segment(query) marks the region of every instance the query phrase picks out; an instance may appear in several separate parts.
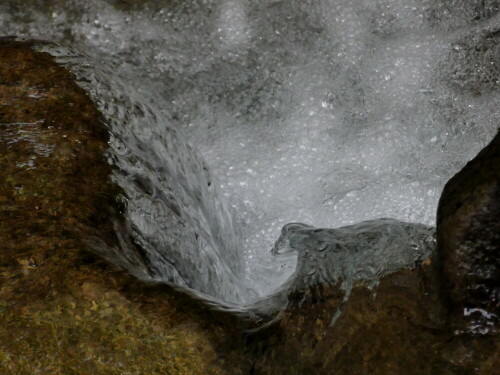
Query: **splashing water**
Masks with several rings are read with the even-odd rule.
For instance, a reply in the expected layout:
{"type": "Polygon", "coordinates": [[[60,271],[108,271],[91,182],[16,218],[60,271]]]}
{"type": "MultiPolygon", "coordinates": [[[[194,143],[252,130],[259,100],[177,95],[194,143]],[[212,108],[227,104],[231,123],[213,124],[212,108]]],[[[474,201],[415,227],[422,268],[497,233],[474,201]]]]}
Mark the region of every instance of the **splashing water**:
{"type": "MultiPolygon", "coordinates": [[[[270,251],[283,226],[294,221],[322,227],[336,227],[384,216],[433,226],[437,201],[444,183],[483,147],[497,130],[500,62],[498,1],[365,0],[267,1],[252,2],[243,0],[146,2],[128,7],[113,1],[53,1],[42,9],[20,7],[10,0],[0,3],[0,33],[68,42],[90,56],[100,67],[84,70],[81,77],[95,75],[86,87],[110,122],[113,135],[110,158],[116,167],[115,181],[126,190],[128,218],[135,241],[151,253],[147,277],[166,280],[230,302],[246,303],[277,290],[296,269],[297,251],[274,258],[270,251]],[[122,79],[109,79],[110,69],[122,79]]],[[[296,276],[302,272],[304,251],[300,249],[296,276]]],[[[384,256],[399,258],[397,246],[384,256]]],[[[354,234],[350,233],[353,246],[363,247],[354,234]]],[[[427,233],[423,227],[414,227],[415,233],[427,233]]],[[[393,238],[407,238],[396,230],[393,238]]]]}

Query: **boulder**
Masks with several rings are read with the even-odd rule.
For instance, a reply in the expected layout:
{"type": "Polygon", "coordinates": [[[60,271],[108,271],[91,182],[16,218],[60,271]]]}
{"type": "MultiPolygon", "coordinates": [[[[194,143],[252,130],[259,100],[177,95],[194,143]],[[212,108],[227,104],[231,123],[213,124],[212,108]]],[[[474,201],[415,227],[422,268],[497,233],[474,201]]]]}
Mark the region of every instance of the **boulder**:
{"type": "Polygon", "coordinates": [[[446,184],[440,199],[437,216],[439,259],[442,266],[442,280],[444,289],[451,302],[459,329],[469,330],[481,334],[498,334],[500,318],[500,134],[499,132],[489,145],[483,150],[446,184]]]}
{"type": "Polygon", "coordinates": [[[86,238],[91,234],[113,247],[119,247],[114,225],[123,223],[116,197],[120,190],[111,180],[111,169],[103,155],[108,146],[108,132],[103,125],[101,115],[85,92],[75,84],[75,78],[48,54],[33,51],[34,42],[2,38],[0,42],[0,374],[122,374],[126,373],[155,374],[241,374],[246,362],[242,359],[243,343],[238,333],[236,318],[211,312],[205,307],[168,287],[141,283],[95,255],[86,244],[86,238]]]}

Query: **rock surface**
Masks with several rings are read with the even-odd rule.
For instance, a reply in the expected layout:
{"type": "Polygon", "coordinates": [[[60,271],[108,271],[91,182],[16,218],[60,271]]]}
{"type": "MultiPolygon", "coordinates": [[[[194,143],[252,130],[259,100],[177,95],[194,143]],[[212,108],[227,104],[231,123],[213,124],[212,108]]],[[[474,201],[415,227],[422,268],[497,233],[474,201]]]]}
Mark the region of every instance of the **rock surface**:
{"type": "Polygon", "coordinates": [[[117,270],[88,251],[84,238],[92,233],[112,246],[117,245],[112,222],[120,221],[115,197],[119,190],[110,180],[111,169],[103,157],[108,135],[102,123],[100,114],[84,91],[75,84],[72,75],[55,63],[49,54],[33,52],[28,41],[23,43],[0,38],[0,374],[211,374],[240,373],[238,366],[246,365],[240,357],[238,336],[232,337],[237,325],[230,316],[219,317],[186,297],[165,287],[146,286],[117,270]],[[231,362],[231,356],[238,356],[237,364],[231,362]]]}
{"type": "Polygon", "coordinates": [[[499,334],[500,324],[500,180],[500,133],[498,133],[492,142],[447,183],[442,194],[438,210],[438,238],[443,274],[444,287],[452,302],[456,313],[457,324],[466,323],[466,327],[456,327],[481,333],[499,334]]]}
{"type": "Polygon", "coordinates": [[[290,307],[283,312],[281,320],[274,326],[257,336],[252,344],[257,356],[253,374],[385,374],[443,374],[494,374],[497,368],[500,349],[498,337],[490,335],[480,336],[465,334],[456,334],[449,322],[449,311],[441,296],[439,267],[432,257],[423,262],[421,266],[413,270],[403,270],[383,278],[377,288],[371,290],[360,282],[354,287],[348,301],[344,302],[344,294],[338,286],[315,285],[307,294],[290,295],[290,307]],[[340,316],[335,315],[340,307],[340,316]]]}

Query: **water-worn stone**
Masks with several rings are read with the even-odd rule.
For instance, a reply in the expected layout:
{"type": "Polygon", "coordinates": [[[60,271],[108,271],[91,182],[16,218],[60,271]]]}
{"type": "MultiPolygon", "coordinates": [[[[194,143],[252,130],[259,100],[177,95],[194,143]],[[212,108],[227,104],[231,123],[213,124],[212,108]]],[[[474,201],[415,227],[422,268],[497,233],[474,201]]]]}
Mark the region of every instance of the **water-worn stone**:
{"type": "Polygon", "coordinates": [[[231,327],[238,327],[230,316],[219,317],[188,298],[165,287],[144,285],[98,258],[86,248],[85,239],[90,235],[98,237],[110,246],[118,246],[113,223],[120,223],[119,206],[115,201],[119,188],[110,182],[111,169],[103,155],[107,147],[108,133],[102,123],[102,117],[86,93],[75,84],[73,76],[66,70],[57,65],[49,54],[34,52],[30,47],[32,43],[3,38],[0,42],[0,374],[120,374],[127,373],[211,374],[240,373],[239,364],[245,365],[241,357],[233,363],[230,356],[239,356],[238,341],[232,335],[231,327]],[[230,340],[231,350],[224,348],[230,340]]]}
{"type": "Polygon", "coordinates": [[[493,374],[497,370],[500,347],[498,337],[491,335],[479,336],[466,333],[455,332],[449,320],[449,311],[440,291],[440,276],[438,264],[431,257],[414,270],[402,270],[383,278],[374,290],[359,282],[353,289],[347,302],[343,301],[345,293],[337,286],[316,285],[304,298],[303,294],[290,296],[290,305],[282,314],[281,320],[273,326],[253,337],[252,347],[256,355],[253,374],[344,374],[388,375],[413,374],[417,375],[430,374],[452,375],[457,374],[493,374]],[[335,312],[342,311],[338,318],[335,312]]]}
{"type": "Polygon", "coordinates": [[[467,327],[457,327],[457,329],[466,329],[482,333],[498,333],[500,326],[500,169],[500,133],[498,133],[491,143],[483,150],[446,184],[441,197],[437,214],[439,254],[442,265],[444,287],[454,307],[458,325],[465,323],[467,327]]]}
{"type": "Polygon", "coordinates": [[[254,374],[385,374],[496,374],[500,365],[500,342],[498,328],[499,304],[500,188],[500,134],[482,152],[447,183],[440,201],[437,225],[438,251],[413,269],[401,270],[383,277],[375,288],[371,289],[369,283],[358,281],[347,300],[340,281],[334,285],[330,285],[320,278],[313,279],[306,290],[296,290],[288,295],[289,305],[278,322],[254,337],[253,348],[258,355],[253,368],[254,374]]]}

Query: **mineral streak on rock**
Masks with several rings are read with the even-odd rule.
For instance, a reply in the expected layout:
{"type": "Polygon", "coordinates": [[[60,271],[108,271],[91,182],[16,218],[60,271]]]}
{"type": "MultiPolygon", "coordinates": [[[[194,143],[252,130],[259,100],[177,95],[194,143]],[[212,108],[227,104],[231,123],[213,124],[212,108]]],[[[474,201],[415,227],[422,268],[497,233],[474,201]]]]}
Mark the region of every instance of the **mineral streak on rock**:
{"type": "Polygon", "coordinates": [[[442,264],[444,287],[451,300],[459,321],[467,321],[467,327],[458,327],[479,334],[498,334],[500,313],[500,132],[487,147],[483,150],[446,184],[440,200],[437,219],[438,231],[439,256],[442,264]]]}

